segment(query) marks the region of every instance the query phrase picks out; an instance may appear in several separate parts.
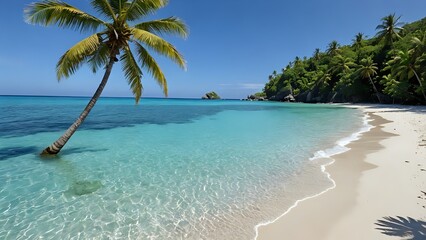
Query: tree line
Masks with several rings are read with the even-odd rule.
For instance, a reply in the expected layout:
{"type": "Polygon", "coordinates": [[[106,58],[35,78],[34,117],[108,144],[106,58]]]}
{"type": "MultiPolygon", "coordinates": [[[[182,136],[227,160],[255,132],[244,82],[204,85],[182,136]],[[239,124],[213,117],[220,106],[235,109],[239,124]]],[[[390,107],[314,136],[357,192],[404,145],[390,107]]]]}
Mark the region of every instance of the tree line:
{"type": "Polygon", "coordinates": [[[380,23],[376,28],[377,34],[369,39],[363,32],[355,35],[350,45],[341,45],[336,41],[330,42],[324,52],[317,48],[311,57],[297,57],[278,72],[274,71],[270,76],[262,92],[255,95],[266,97],[271,100],[284,101],[290,95],[300,102],[370,102],[416,104],[426,104],[425,84],[426,74],[426,18],[409,24],[403,24],[395,14],[391,14],[382,18],[380,23]]]}

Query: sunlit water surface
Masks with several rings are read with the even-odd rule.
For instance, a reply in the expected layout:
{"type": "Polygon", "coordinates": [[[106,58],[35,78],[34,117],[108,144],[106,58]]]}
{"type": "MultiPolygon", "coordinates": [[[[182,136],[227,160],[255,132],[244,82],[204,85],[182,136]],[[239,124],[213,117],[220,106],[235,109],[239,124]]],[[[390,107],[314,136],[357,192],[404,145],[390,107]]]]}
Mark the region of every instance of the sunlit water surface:
{"type": "Polygon", "coordinates": [[[357,110],[329,105],[310,105],[261,102],[144,99],[137,106],[132,99],[102,98],[80,129],[71,139],[58,158],[42,159],[37,154],[46,146],[58,138],[75,119],[88,101],[86,98],[42,97],[0,97],[0,239],[252,239],[255,235],[254,226],[259,223],[276,218],[298,199],[311,195],[330,186],[330,182],[320,170],[320,162],[308,160],[319,150],[333,147],[338,140],[351,135],[362,127],[362,113],[357,110]]]}

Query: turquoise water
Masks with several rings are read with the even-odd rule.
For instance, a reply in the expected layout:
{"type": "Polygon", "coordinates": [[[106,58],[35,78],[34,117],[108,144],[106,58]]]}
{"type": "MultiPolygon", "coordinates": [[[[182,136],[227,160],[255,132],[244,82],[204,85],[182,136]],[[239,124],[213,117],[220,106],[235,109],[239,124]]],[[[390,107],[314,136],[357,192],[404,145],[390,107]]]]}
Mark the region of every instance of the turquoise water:
{"type": "Polygon", "coordinates": [[[173,99],[144,99],[136,106],[133,99],[121,98],[102,98],[79,130],[68,143],[57,159],[42,159],[37,155],[42,149],[58,138],[75,119],[88,101],[86,98],[44,97],[5,97],[0,98],[0,239],[32,239],[36,238],[59,239],[249,239],[255,237],[254,226],[260,222],[273,219],[281,214],[296,200],[330,183],[320,169],[320,163],[309,160],[320,150],[333,147],[338,140],[351,135],[363,126],[362,113],[357,110],[331,105],[314,105],[259,102],[183,100],[173,99]]]}

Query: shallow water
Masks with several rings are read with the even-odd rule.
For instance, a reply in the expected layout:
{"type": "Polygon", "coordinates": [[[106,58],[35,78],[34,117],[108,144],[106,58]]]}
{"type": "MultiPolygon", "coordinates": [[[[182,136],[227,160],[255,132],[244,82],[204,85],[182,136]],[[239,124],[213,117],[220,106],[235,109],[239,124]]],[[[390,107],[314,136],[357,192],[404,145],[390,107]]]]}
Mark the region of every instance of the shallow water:
{"type": "Polygon", "coordinates": [[[0,216],[0,239],[29,239],[41,237],[50,239],[122,239],[249,239],[255,237],[254,227],[257,223],[277,217],[295,201],[330,184],[327,178],[321,173],[319,162],[308,160],[319,150],[333,147],[337,140],[350,135],[362,127],[362,113],[357,110],[329,105],[313,105],[258,102],[185,100],[171,99],[143,99],[139,105],[134,106],[134,100],[125,98],[102,98],[86,121],[56,159],[40,159],[37,153],[58,138],[84,107],[88,98],[40,97],[0,97],[0,216]]]}

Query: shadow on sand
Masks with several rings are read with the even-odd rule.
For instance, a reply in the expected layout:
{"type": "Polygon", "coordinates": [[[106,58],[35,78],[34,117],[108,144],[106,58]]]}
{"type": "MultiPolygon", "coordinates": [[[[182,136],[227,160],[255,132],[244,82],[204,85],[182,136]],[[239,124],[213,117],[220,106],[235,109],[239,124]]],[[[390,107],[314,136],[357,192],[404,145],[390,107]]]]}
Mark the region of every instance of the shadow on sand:
{"type": "Polygon", "coordinates": [[[417,220],[410,217],[406,217],[406,218],[399,216],[396,217],[384,217],[383,219],[379,220],[375,223],[377,231],[378,230],[382,232],[380,233],[390,236],[400,237],[404,239],[411,240],[426,240],[426,222],[421,220],[417,220]]]}

